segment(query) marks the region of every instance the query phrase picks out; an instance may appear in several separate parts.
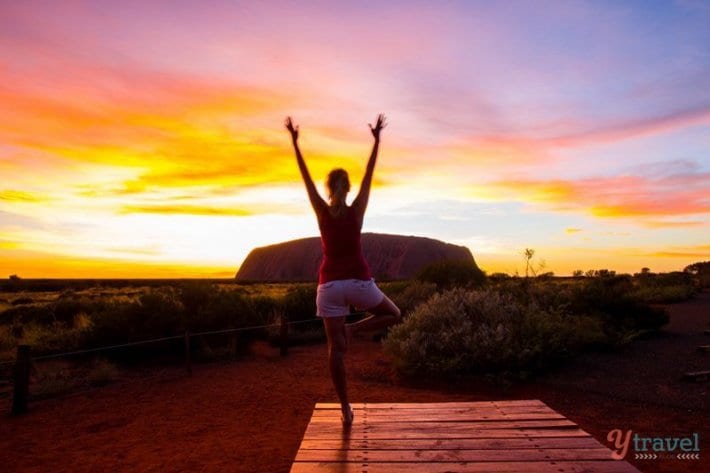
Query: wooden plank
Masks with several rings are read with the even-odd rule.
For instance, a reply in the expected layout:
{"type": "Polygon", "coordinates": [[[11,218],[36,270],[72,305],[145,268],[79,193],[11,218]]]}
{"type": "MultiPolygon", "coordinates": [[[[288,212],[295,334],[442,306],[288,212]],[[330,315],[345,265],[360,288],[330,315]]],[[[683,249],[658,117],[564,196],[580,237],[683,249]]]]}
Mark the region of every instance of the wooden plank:
{"type": "Polygon", "coordinates": [[[394,462],[490,462],[513,461],[547,461],[570,460],[612,460],[610,449],[603,448],[575,449],[558,448],[501,450],[489,449],[467,450],[362,450],[299,450],[295,461],[322,462],[344,462],[367,463],[394,462]]]}
{"type": "MultiPolygon", "coordinates": [[[[440,409],[432,408],[423,408],[419,409],[405,408],[396,409],[392,408],[387,409],[375,408],[359,409],[364,412],[372,416],[389,415],[412,415],[443,414],[458,415],[467,414],[498,415],[503,414],[507,415],[516,414],[549,414],[562,415],[548,407],[546,408],[534,406],[516,406],[506,407],[484,406],[486,407],[466,408],[444,408],[440,409]]],[[[340,416],[340,409],[317,409],[312,412],[314,417],[340,416]]]]}
{"type": "MultiPolygon", "coordinates": [[[[511,406],[528,406],[549,407],[540,400],[503,400],[501,401],[484,401],[462,402],[422,403],[351,403],[352,409],[361,409],[374,407],[379,408],[433,408],[442,407],[465,408],[485,406],[496,406],[500,407],[511,406]]],[[[340,409],[341,405],[338,403],[317,403],[314,409],[340,409]]]]}
{"type": "MultiPolygon", "coordinates": [[[[534,414],[486,415],[482,416],[474,413],[456,415],[448,413],[438,414],[426,414],[419,416],[415,414],[410,414],[403,416],[395,414],[373,416],[369,414],[363,415],[354,414],[354,423],[361,423],[366,421],[371,424],[379,423],[400,422],[414,423],[421,422],[498,422],[503,421],[566,420],[564,416],[554,413],[534,414]]],[[[311,423],[341,423],[341,418],[339,412],[337,415],[319,416],[312,416],[311,423]]]]}
{"type": "Polygon", "coordinates": [[[291,473],[453,473],[591,473],[640,473],[637,469],[625,461],[601,461],[508,462],[444,463],[383,463],[373,464],[351,463],[339,463],[297,462],[292,465],[291,473]]]}
{"type": "Polygon", "coordinates": [[[301,450],[323,449],[328,450],[348,449],[365,450],[420,450],[427,449],[431,450],[472,449],[506,449],[529,448],[566,448],[570,449],[583,448],[601,448],[605,447],[592,437],[561,437],[531,438],[499,438],[495,439],[483,438],[459,439],[384,439],[373,441],[366,439],[311,440],[303,440],[300,447],[301,450]]]}
{"type": "MultiPolygon", "coordinates": [[[[550,419],[552,420],[510,421],[452,422],[429,422],[407,423],[394,422],[366,423],[353,423],[352,428],[347,429],[351,432],[393,432],[391,433],[417,431],[438,432],[443,431],[492,430],[562,428],[578,428],[574,422],[564,419],[550,419]]],[[[343,432],[342,423],[327,422],[311,422],[305,432],[343,432]]]]}
{"type": "MultiPolygon", "coordinates": [[[[419,407],[415,407],[412,405],[401,405],[396,407],[392,406],[388,407],[378,404],[366,404],[361,407],[355,407],[359,409],[365,409],[369,412],[388,412],[411,411],[417,412],[430,411],[444,412],[469,411],[482,411],[480,412],[493,411],[534,412],[539,411],[550,412],[548,411],[556,412],[548,406],[544,405],[496,405],[492,403],[488,403],[481,405],[471,405],[471,403],[457,403],[454,405],[450,405],[419,407]]],[[[313,411],[325,413],[341,410],[339,404],[336,408],[317,408],[313,411]]]]}
{"type": "Polygon", "coordinates": [[[347,439],[367,439],[371,440],[380,439],[448,439],[475,438],[539,438],[562,437],[590,437],[588,433],[581,429],[557,428],[547,429],[477,429],[447,430],[432,432],[415,430],[411,431],[389,432],[371,432],[335,431],[325,432],[305,431],[304,440],[347,439]]]}
{"type": "Polygon", "coordinates": [[[683,378],[685,380],[700,382],[710,380],[710,370],[703,370],[705,371],[689,372],[684,373],[683,378]]]}
{"type": "MultiPolygon", "coordinates": [[[[433,408],[378,408],[354,409],[355,412],[366,412],[372,415],[414,414],[441,413],[461,414],[470,413],[480,413],[484,415],[498,413],[516,414],[521,413],[558,413],[552,409],[535,406],[517,406],[505,407],[488,406],[484,407],[475,407],[443,408],[439,409],[433,408]]],[[[312,413],[317,416],[325,416],[339,413],[342,409],[317,409],[312,413]]]]}

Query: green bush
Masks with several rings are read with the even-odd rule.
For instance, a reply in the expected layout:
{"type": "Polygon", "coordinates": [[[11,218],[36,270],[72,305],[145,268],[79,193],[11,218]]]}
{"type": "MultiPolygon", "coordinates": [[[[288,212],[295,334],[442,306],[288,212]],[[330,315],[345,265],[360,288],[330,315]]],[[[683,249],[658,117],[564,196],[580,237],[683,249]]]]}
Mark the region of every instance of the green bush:
{"type": "Polygon", "coordinates": [[[18,325],[33,324],[50,325],[55,321],[53,309],[48,305],[22,305],[10,308],[2,312],[0,323],[9,325],[14,324],[18,325]]]}
{"type": "Polygon", "coordinates": [[[22,297],[15,299],[10,303],[15,306],[22,305],[30,304],[34,302],[32,298],[26,297],[22,297]]]}
{"type": "Polygon", "coordinates": [[[647,331],[657,330],[670,321],[665,309],[652,307],[635,297],[633,281],[630,276],[609,276],[605,277],[588,278],[579,284],[574,286],[570,303],[570,310],[576,314],[587,314],[599,317],[603,320],[607,334],[613,337],[626,338],[628,332],[647,331]]]}
{"type": "Polygon", "coordinates": [[[183,308],[174,289],[170,288],[151,289],[134,302],[115,301],[108,303],[97,312],[92,315],[92,323],[91,328],[85,335],[83,342],[85,346],[90,347],[105,346],[175,335],[184,330],[180,321],[183,308]]]}
{"type": "Polygon", "coordinates": [[[457,288],[433,296],[426,302],[417,307],[403,323],[391,329],[383,345],[398,372],[409,375],[448,375],[469,373],[526,372],[539,370],[588,344],[604,339],[599,322],[591,317],[576,317],[556,309],[550,310],[533,303],[525,304],[511,294],[492,289],[480,290],[468,290],[457,288]]]}
{"type": "Polygon", "coordinates": [[[94,312],[96,309],[97,305],[87,298],[81,298],[74,296],[69,297],[61,297],[50,307],[53,312],[55,321],[64,323],[72,326],[76,317],[80,314],[88,314],[94,312]]]}
{"type": "Polygon", "coordinates": [[[477,267],[473,261],[469,262],[456,260],[435,262],[424,268],[418,273],[416,279],[421,281],[433,283],[440,289],[448,289],[454,287],[478,287],[483,285],[486,281],[485,273],[477,267]]]}
{"type": "Polygon", "coordinates": [[[692,274],[688,272],[676,272],[656,274],[648,272],[643,272],[636,275],[636,288],[631,295],[635,298],[646,303],[672,303],[684,301],[692,297],[697,292],[698,287],[692,274]]]}
{"type": "Polygon", "coordinates": [[[312,319],[316,317],[317,310],[316,305],[317,285],[300,286],[300,285],[289,290],[287,294],[282,298],[279,305],[279,309],[285,313],[289,321],[299,321],[312,319]]]}
{"type": "Polygon", "coordinates": [[[695,288],[684,285],[675,285],[671,286],[648,286],[640,287],[633,291],[631,295],[635,298],[646,303],[658,304],[675,303],[684,301],[692,297],[697,292],[695,288]]]}
{"type": "Polygon", "coordinates": [[[31,346],[33,355],[42,355],[75,350],[81,348],[82,339],[85,332],[81,329],[74,329],[61,322],[55,322],[49,325],[32,323],[23,325],[21,331],[22,335],[20,341],[31,346]]]}

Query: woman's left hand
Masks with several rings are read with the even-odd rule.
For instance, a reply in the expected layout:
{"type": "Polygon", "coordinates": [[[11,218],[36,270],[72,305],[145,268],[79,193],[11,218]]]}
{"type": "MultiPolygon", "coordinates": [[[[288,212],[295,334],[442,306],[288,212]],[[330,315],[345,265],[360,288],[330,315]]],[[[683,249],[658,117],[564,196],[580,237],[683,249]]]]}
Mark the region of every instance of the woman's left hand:
{"type": "Polygon", "coordinates": [[[297,141],[299,128],[297,125],[295,127],[290,116],[288,117],[287,117],[285,121],[285,125],[288,130],[291,134],[292,138],[294,142],[297,141]]]}

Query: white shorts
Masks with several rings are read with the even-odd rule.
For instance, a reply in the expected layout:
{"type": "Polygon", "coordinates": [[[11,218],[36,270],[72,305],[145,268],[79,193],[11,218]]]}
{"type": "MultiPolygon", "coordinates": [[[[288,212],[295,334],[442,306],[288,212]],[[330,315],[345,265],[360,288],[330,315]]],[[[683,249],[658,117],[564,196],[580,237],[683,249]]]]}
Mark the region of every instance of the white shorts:
{"type": "Polygon", "coordinates": [[[317,308],[317,316],[322,317],[335,317],[350,315],[350,305],[354,306],[360,310],[368,310],[378,305],[384,300],[385,296],[383,292],[376,286],[374,278],[369,280],[350,279],[329,281],[318,285],[316,302],[317,308]]]}

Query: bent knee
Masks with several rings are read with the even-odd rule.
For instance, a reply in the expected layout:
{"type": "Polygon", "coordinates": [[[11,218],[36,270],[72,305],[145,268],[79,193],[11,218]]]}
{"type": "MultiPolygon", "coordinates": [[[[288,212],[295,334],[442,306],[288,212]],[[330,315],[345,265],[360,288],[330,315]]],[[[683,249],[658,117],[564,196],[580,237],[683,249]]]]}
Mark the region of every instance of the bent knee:
{"type": "Polygon", "coordinates": [[[398,306],[397,306],[393,303],[391,307],[392,313],[395,319],[396,324],[397,323],[401,321],[402,317],[401,311],[398,306]]]}

